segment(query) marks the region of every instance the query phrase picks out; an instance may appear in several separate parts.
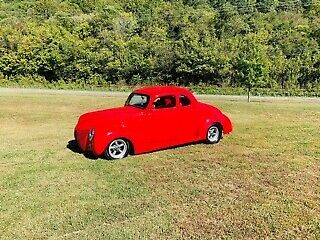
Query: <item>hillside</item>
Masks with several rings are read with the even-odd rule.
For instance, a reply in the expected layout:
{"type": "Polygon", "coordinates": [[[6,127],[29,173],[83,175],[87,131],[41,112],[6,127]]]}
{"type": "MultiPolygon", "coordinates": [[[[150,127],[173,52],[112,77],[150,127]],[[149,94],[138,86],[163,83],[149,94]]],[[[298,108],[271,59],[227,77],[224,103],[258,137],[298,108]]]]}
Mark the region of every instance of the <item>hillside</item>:
{"type": "Polygon", "coordinates": [[[201,83],[226,87],[256,87],[278,89],[297,89],[301,88],[316,91],[320,90],[320,53],[319,49],[320,35],[320,1],[316,0],[293,1],[287,0],[256,0],[237,1],[199,0],[171,1],[133,0],[129,1],[109,0],[92,0],[88,1],[74,0],[63,1],[55,0],[25,1],[7,1],[0,1],[0,81],[13,82],[55,82],[59,81],[97,86],[106,83],[124,82],[128,84],[159,83],[177,83],[185,85],[201,83]]]}

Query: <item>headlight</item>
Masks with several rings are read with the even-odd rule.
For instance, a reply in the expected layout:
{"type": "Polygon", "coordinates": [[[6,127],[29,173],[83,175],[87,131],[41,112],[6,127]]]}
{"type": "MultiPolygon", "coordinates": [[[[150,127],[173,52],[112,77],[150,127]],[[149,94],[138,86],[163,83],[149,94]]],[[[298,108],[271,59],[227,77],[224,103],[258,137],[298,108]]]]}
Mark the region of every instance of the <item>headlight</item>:
{"type": "Polygon", "coordinates": [[[90,129],[89,133],[88,137],[89,135],[89,141],[92,141],[95,133],[94,130],[95,129],[90,129]]]}

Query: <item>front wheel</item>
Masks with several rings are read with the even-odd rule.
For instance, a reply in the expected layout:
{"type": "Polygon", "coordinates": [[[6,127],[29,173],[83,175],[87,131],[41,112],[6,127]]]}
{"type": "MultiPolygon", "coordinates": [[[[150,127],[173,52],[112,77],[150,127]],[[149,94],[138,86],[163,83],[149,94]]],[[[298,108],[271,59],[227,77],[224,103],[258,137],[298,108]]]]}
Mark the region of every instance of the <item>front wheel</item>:
{"type": "Polygon", "coordinates": [[[219,142],[221,140],[222,136],[222,129],[220,125],[216,124],[213,125],[208,129],[206,138],[206,142],[210,144],[215,144],[219,142]]]}
{"type": "Polygon", "coordinates": [[[121,159],[127,156],[129,152],[129,142],[125,140],[120,138],[112,141],[108,146],[105,151],[105,155],[107,159],[121,159]]]}

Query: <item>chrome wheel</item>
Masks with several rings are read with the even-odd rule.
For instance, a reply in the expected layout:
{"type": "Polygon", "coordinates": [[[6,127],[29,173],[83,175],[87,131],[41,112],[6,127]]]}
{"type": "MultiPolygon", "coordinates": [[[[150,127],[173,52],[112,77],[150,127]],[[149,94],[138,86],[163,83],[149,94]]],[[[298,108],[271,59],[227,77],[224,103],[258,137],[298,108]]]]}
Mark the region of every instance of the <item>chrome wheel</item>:
{"type": "Polygon", "coordinates": [[[113,140],[109,145],[107,149],[107,154],[106,152],[107,157],[111,158],[112,159],[120,159],[125,157],[128,153],[129,147],[127,141],[126,141],[122,139],[115,139],[117,140],[113,140]]]}
{"type": "Polygon", "coordinates": [[[207,141],[210,143],[217,143],[219,142],[222,135],[222,133],[221,128],[216,125],[211,126],[208,130],[207,135],[207,141]]]}

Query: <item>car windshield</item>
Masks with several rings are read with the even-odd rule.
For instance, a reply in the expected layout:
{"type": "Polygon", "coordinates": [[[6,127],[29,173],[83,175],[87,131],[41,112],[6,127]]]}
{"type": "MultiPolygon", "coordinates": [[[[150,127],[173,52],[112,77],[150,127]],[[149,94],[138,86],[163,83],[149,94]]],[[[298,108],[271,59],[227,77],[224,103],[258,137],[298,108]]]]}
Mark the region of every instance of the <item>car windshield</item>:
{"type": "Polygon", "coordinates": [[[125,106],[132,106],[144,109],[145,108],[147,107],[149,100],[150,97],[147,95],[135,93],[131,93],[128,98],[125,104],[125,106]]]}

